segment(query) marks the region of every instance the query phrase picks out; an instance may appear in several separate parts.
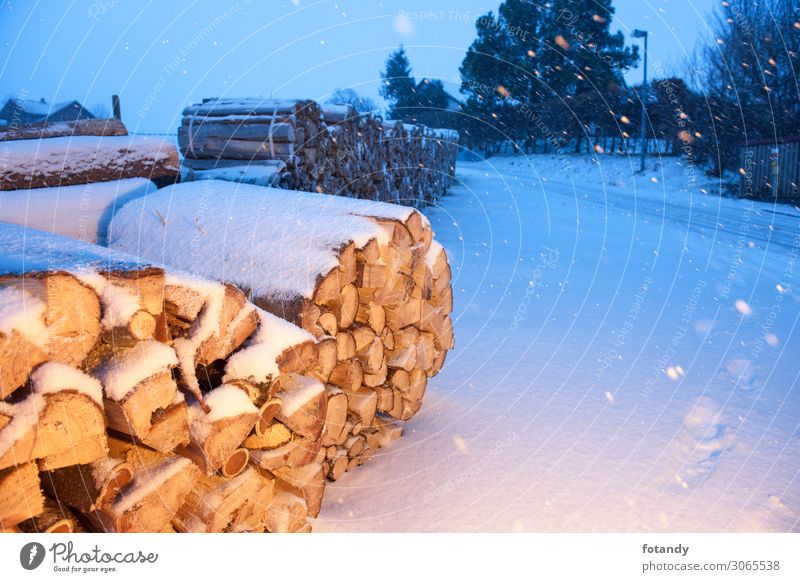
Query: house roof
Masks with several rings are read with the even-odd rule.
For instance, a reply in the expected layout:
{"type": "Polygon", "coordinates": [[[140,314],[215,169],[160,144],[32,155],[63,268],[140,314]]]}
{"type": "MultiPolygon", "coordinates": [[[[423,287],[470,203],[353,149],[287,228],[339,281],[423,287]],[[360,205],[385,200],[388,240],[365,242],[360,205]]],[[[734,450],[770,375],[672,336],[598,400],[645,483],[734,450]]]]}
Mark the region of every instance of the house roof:
{"type": "Polygon", "coordinates": [[[48,116],[69,107],[82,107],[81,103],[75,100],[56,103],[48,103],[43,100],[32,100],[12,98],[7,101],[11,102],[24,112],[33,116],[48,116]]]}

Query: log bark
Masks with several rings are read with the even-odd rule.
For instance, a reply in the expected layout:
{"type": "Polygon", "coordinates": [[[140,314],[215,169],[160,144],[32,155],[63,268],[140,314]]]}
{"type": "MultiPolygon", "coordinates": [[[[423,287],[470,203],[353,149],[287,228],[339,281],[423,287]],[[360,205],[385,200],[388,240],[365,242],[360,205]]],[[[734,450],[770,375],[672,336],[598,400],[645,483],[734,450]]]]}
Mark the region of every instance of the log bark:
{"type": "Polygon", "coordinates": [[[106,119],[82,119],[74,121],[64,121],[24,124],[6,129],[0,130],[0,141],[22,140],[72,136],[123,136],[128,135],[127,129],[121,121],[113,118],[106,119]]]}

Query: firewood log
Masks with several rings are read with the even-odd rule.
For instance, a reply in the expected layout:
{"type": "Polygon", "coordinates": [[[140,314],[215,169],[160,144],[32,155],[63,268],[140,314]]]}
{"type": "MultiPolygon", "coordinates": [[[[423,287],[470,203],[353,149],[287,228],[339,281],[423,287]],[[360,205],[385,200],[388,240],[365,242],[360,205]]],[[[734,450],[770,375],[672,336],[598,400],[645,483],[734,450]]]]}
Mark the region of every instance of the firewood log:
{"type": "Polygon", "coordinates": [[[301,436],[313,439],[319,439],[325,424],[327,405],[327,397],[324,385],[313,379],[298,375],[283,375],[277,379],[274,393],[281,401],[281,407],[275,417],[293,432],[301,436]]]}
{"type": "Polygon", "coordinates": [[[179,162],[177,149],[169,141],[143,136],[85,136],[76,138],[70,137],[49,138],[41,140],[8,141],[4,147],[7,153],[4,159],[4,176],[0,183],[0,190],[11,190],[71,185],[116,180],[125,178],[144,177],[159,183],[175,183],[179,173],[179,162]]]}
{"type": "Polygon", "coordinates": [[[35,463],[22,463],[0,470],[0,527],[5,529],[16,525],[41,513],[44,509],[44,497],[41,490],[38,470],[35,463]]]}
{"type": "Polygon", "coordinates": [[[205,401],[209,408],[207,413],[196,403],[189,405],[190,432],[191,442],[186,446],[180,446],[176,449],[178,453],[191,459],[207,475],[211,475],[222,466],[242,443],[253,428],[258,418],[258,410],[241,390],[231,385],[225,384],[207,393],[205,401]]]}
{"type": "Polygon", "coordinates": [[[177,456],[169,456],[136,469],[133,480],[121,489],[114,501],[107,506],[87,515],[100,531],[123,533],[136,532],[154,532],[163,530],[171,521],[201,476],[201,470],[188,459],[177,456]]]}
{"type": "Polygon", "coordinates": [[[247,505],[251,497],[258,495],[258,491],[263,485],[256,468],[247,468],[237,476],[231,479],[215,476],[200,476],[172,519],[172,523],[176,530],[182,532],[209,533],[230,531],[236,520],[236,513],[247,505]]]}
{"type": "Polygon", "coordinates": [[[0,469],[38,459],[41,470],[48,470],[70,465],[91,462],[105,454],[106,443],[100,383],[83,373],[64,364],[49,362],[39,367],[31,378],[31,393],[21,401],[14,403],[0,402],[0,418],[5,418],[0,429],[0,469]]]}
{"type": "Polygon", "coordinates": [[[318,516],[321,508],[322,500],[325,487],[325,473],[322,467],[319,463],[312,463],[296,469],[286,468],[282,468],[275,471],[275,475],[283,482],[298,491],[305,501],[308,516],[314,518],[318,516]]]}
{"type": "Polygon", "coordinates": [[[46,497],[44,504],[44,510],[39,514],[29,519],[18,524],[19,529],[25,533],[73,533],[75,530],[75,518],[69,510],[58,502],[46,497]]]}
{"type": "Polygon", "coordinates": [[[88,513],[107,506],[115,499],[120,490],[128,484],[133,478],[134,469],[131,463],[115,457],[104,457],[90,464],[74,465],[42,473],[42,486],[49,496],[83,513],[88,513]]]}
{"type": "Polygon", "coordinates": [[[106,119],[81,119],[73,121],[52,121],[40,123],[21,124],[7,129],[0,130],[0,141],[40,139],[45,138],[71,136],[123,136],[128,135],[127,129],[121,121],[113,118],[106,119]]]}

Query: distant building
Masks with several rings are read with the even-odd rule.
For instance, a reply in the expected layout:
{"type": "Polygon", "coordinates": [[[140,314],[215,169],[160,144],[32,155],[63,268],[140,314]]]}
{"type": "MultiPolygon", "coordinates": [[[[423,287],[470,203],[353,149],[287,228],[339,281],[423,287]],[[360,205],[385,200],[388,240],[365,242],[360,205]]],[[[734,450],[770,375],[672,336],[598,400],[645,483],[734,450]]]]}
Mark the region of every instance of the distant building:
{"type": "Polygon", "coordinates": [[[81,119],[91,119],[96,117],[78,102],[74,101],[50,104],[43,99],[36,101],[11,98],[7,100],[0,111],[0,126],[15,124],[21,124],[62,121],[73,121],[81,119]]]}

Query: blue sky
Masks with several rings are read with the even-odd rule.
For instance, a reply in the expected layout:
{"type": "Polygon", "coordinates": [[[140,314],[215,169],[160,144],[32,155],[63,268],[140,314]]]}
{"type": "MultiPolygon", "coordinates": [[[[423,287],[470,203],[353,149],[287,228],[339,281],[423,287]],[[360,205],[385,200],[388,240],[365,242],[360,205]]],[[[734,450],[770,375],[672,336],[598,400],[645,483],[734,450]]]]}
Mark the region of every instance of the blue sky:
{"type": "MultiPolygon", "coordinates": [[[[78,99],[89,107],[110,103],[110,94],[120,93],[125,123],[134,131],[173,133],[185,105],[211,95],[245,96],[308,97],[324,101],[336,87],[350,87],[375,99],[378,93],[379,73],[389,52],[403,42],[407,49],[415,75],[440,78],[453,83],[465,51],[475,36],[475,19],[498,6],[499,0],[418,1],[414,0],[249,0],[180,2],[117,0],[30,1],[0,0],[0,96],[20,95],[51,101],[78,99]]],[[[613,28],[628,32],[636,27],[651,30],[650,57],[666,74],[678,70],[700,36],[707,34],[706,19],[719,0],[617,0],[613,28]]],[[[631,83],[641,80],[641,68],[629,72],[631,83]]]]}

